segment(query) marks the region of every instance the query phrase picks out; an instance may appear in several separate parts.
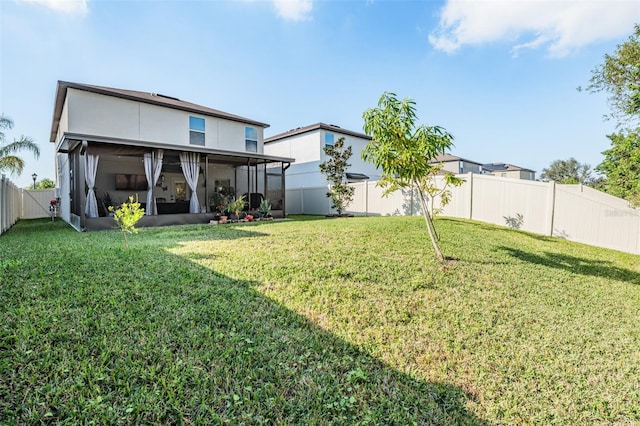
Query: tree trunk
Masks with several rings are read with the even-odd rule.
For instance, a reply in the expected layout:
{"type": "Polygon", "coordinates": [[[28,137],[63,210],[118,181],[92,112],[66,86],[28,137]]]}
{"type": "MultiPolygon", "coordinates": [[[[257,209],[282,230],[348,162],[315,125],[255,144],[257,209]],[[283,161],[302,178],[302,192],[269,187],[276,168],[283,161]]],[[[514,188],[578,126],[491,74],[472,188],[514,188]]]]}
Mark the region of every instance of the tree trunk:
{"type": "Polygon", "coordinates": [[[417,190],[422,208],[429,236],[436,254],[439,261],[444,262],[444,257],[438,244],[435,235],[436,231],[429,212],[426,200],[425,201],[424,195],[419,186],[414,181],[414,185],[417,190]]]}

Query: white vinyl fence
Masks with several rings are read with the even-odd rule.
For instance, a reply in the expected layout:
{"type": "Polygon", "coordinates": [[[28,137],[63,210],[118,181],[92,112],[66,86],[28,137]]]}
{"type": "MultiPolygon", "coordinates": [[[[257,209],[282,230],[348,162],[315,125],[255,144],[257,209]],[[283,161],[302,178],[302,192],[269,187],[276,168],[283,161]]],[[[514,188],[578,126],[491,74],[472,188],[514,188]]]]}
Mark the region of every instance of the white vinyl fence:
{"type": "Polygon", "coordinates": [[[22,191],[22,210],[21,219],[30,219],[50,217],[50,212],[49,208],[52,199],[56,198],[55,191],[54,189],[33,190],[23,189],[22,191]]]}
{"type": "MultiPolygon", "coordinates": [[[[442,212],[443,216],[465,218],[500,225],[544,235],[554,236],[574,241],[636,254],[640,254],[640,210],[629,207],[626,201],[581,185],[562,185],[551,182],[539,182],[475,174],[458,175],[466,180],[461,187],[452,188],[452,199],[442,212]]],[[[357,215],[414,215],[421,214],[418,198],[410,190],[398,191],[382,198],[382,190],[373,181],[351,184],[355,189],[354,199],[346,212],[357,215]]],[[[327,187],[287,189],[286,200],[287,214],[327,214],[332,213],[330,200],[326,197],[327,187]]],[[[439,208],[439,199],[434,207],[439,208]]]]}
{"type": "Polygon", "coordinates": [[[56,194],[54,189],[37,190],[28,190],[19,188],[2,174],[0,181],[0,234],[4,233],[20,219],[29,219],[49,217],[50,213],[49,208],[51,200],[55,198],[56,194]]]}
{"type": "Polygon", "coordinates": [[[16,223],[19,217],[21,208],[21,200],[20,191],[5,175],[0,175],[0,235],[16,223]]]}

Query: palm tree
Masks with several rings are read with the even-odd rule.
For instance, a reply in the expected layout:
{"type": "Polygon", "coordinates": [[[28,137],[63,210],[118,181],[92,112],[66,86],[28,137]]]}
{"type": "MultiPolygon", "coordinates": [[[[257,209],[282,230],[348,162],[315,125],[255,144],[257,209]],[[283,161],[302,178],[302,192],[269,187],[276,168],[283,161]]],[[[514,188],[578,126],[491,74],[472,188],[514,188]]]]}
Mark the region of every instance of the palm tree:
{"type": "Polygon", "coordinates": [[[25,163],[23,159],[14,154],[20,151],[31,151],[36,159],[40,156],[40,152],[38,145],[29,137],[21,136],[20,139],[15,140],[11,143],[5,143],[5,136],[3,130],[13,128],[13,121],[9,118],[2,115],[0,118],[0,172],[7,171],[12,174],[19,175],[22,173],[25,163]]]}

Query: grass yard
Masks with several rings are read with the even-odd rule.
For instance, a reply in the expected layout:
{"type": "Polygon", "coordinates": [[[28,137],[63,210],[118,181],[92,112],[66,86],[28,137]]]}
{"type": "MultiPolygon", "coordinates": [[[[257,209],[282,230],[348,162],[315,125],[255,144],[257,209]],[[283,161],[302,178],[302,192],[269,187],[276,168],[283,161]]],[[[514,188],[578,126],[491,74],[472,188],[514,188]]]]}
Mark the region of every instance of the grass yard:
{"type": "Polygon", "coordinates": [[[640,257],[463,220],[437,219],[444,254],[458,260],[444,269],[434,259],[422,219],[417,216],[305,220],[225,226],[204,225],[144,229],[130,238],[131,250],[124,251],[119,231],[78,233],[61,222],[22,221],[0,238],[0,424],[329,424],[640,424],[640,257]]]}

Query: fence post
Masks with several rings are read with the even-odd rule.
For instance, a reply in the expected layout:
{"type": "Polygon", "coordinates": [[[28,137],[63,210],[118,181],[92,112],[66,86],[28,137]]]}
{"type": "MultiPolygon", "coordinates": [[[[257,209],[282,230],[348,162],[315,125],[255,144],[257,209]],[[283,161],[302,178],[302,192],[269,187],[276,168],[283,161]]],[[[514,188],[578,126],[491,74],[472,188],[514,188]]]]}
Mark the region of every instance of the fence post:
{"type": "MultiPolygon", "coordinates": [[[[638,233],[636,241],[638,241],[638,243],[636,245],[636,254],[640,254],[640,224],[638,227],[638,233]]],[[[638,215],[638,220],[640,223],[640,215],[638,215]]]]}
{"type": "Polygon", "coordinates": [[[555,208],[556,192],[556,185],[555,181],[550,181],[549,186],[547,204],[547,211],[548,235],[553,237],[554,223],[555,208]]]}
{"type": "Polygon", "coordinates": [[[367,180],[365,180],[365,203],[365,217],[368,216],[369,204],[368,193],[369,181],[367,180]]]}
{"type": "Polygon", "coordinates": [[[469,179],[468,181],[470,186],[469,193],[469,220],[473,220],[473,189],[474,185],[473,172],[469,172],[469,179]]]}
{"type": "Polygon", "coordinates": [[[5,185],[5,176],[3,173],[0,177],[0,235],[4,232],[5,229],[4,225],[6,213],[5,211],[6,207],[7,199],[7,193],[5,185]]]}

